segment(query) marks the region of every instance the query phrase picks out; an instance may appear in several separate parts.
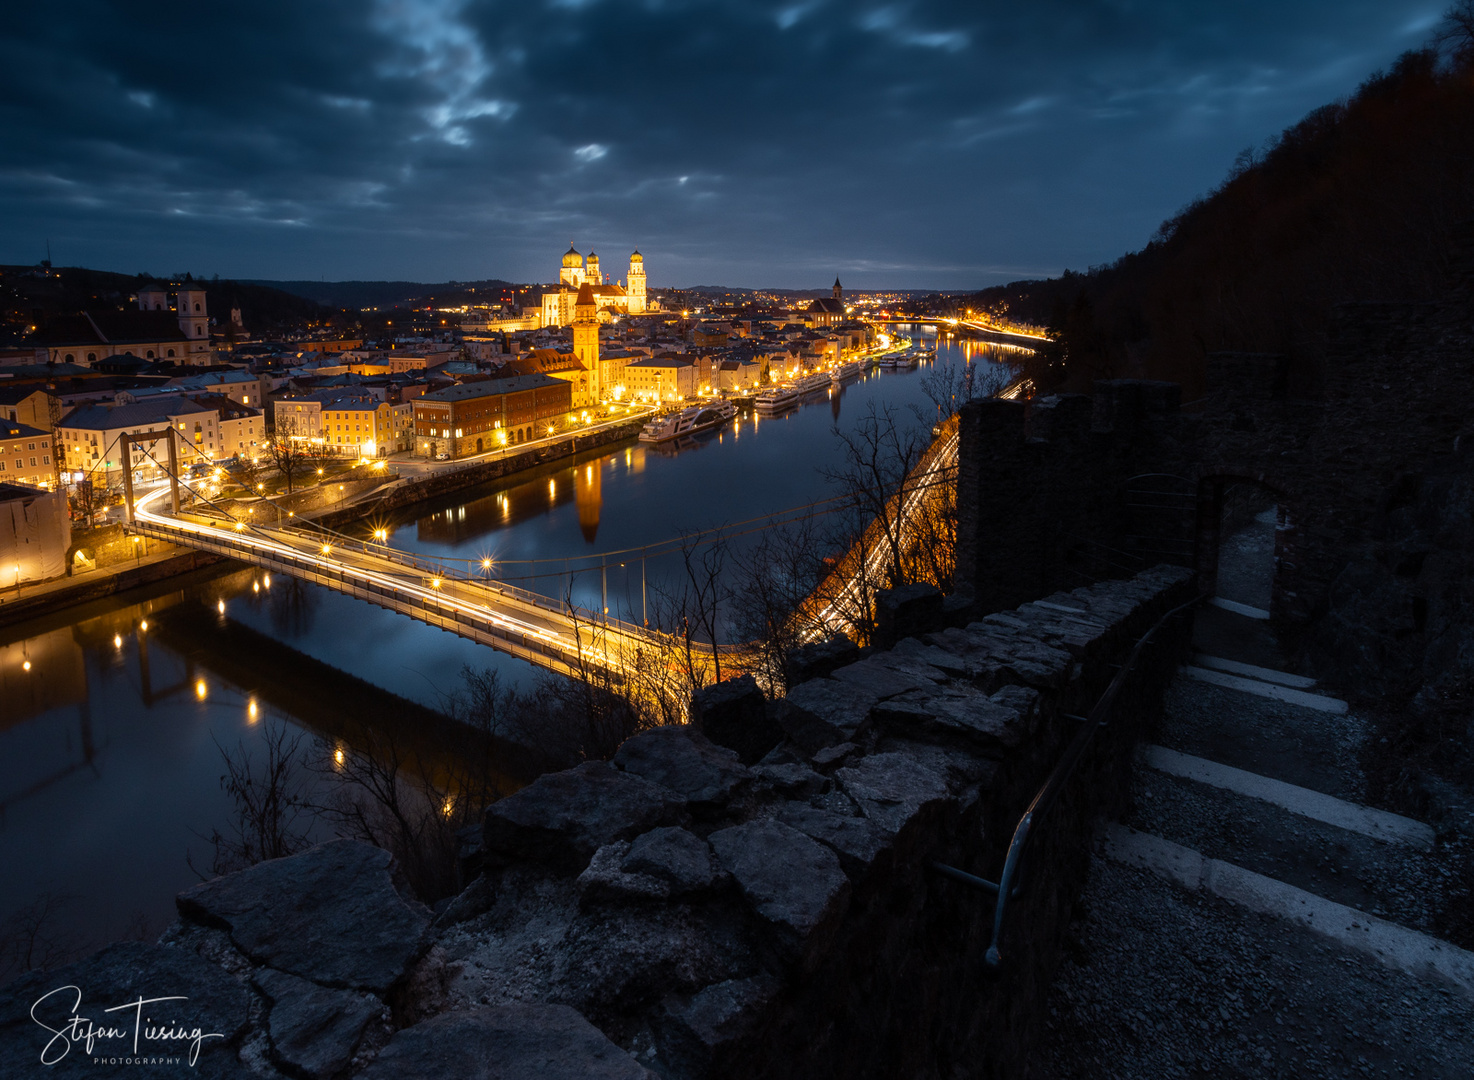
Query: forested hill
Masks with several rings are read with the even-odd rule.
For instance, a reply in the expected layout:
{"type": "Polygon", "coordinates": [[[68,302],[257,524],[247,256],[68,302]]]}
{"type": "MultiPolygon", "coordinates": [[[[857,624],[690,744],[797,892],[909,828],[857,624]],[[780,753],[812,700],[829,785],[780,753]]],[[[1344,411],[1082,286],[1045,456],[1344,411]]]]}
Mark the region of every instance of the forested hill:
{"type": "Polygon", "coordinates": [[[1419,301],[1437,296],[1450,285],[1454,235],[1474,217],[1474,0],[1466,0],[1448,16],[1439,47],[1405,53],[1390,71],[1374,74],[1349,99],[1317,109],[1258,152],[1245,151],[1223,184],[1164,223],[1146,247],[1109,265],[1044,281],[1018,282],[976,293],[974,305],[1050,328],[1061,336],[1069,387],[1084,390],[1091,379],[1127,375],[1181,381],[1190,394],[1199,386],[1205,354],[1223,349],[1287,353],[1294,363],[1313,364],[1335,305],[1347,301],[1419,301]]]}
{"type": "Polygon", "coordinates": [[[315,326],[326,327],[347,322],[341,312],[282,290],[249,282],[199,278],[185,275],[157,278],[147,273],[125,274],[79,267],[0,266],[0,345],[11,346],[25,340],[32,326],[42,326],[56,316],[72,316],[78,312],[132,308],[137,289],[155,280],[188,282],[205,290],[210,315],[220,324],[228,322],[232,308],[239,307],[247,330],[258,336],[315,326]]]}

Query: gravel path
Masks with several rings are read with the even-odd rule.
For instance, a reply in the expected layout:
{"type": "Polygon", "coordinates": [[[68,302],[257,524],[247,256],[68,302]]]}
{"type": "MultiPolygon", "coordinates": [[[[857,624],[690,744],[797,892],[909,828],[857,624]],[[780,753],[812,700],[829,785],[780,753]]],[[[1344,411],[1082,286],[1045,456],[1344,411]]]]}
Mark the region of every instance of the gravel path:
{"type": "Polygon", "coordinates": [[[1031,1062],[1028,1080],[1129,1080],[1201,1076],[1315,1078],[1404,1077],[1468,1080],[1474,1060],[1474,1004],[1441,987],[1389,970],[1276,921],[1251,914],[1208,895],[1187,892],[1151,874],[1097,859],[1050,996],[1048,1029],[1031,1062]]]}

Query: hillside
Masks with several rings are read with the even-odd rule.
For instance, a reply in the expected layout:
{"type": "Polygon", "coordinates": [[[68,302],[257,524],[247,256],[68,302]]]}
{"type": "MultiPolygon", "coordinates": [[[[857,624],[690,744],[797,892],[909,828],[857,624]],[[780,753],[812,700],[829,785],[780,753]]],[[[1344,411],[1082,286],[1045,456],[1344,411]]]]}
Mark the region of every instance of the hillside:
{"type": "Polygon", "coordinates": [[[1244,151],[1223,184],[1164,223],[1146,247],[1111,264],[1045,281],[1017,282],[975,293],[972,304],[1046,327],[1060,336],[1069,387],[1083,389],[1095,377],[1138,376],[1179,380],[1194,397],[1207,352],[1234,350],[1288,354],[1297,380],[1314,380],[1325,332],[1337,303],[1365,301],[1418,301],[1437,295],[1451,284],[1452,239],[1461,224],[1474,218],[1474,39],[1456,11],[1442,36],[1444,45],[1405,53],[1389,71],[1374,74],[1349,99],[1317,109],[1259,151],[1244,151]]]}
{"type": "MultiPolygon", "coordinates": [[[[43,326],[49,318],[89,310],[103,310],[132,307],[131,297],[139,287],[157,278],[146,273],[131,275],[78,267],[46,269],[30,266],[0,266],[0,344],[13,345],[26,336],[32,326],[43,326]]],[[[282,290],[255,283],[217,279],[190,279],[205,289],[210,313],[220,325],[229,322],[231,307],[240,307],[246,328],[257,337],[314,326],[336,325],[345,321],[340,312],[282,290]]]]}
{"type": "Polygon", "coordinates": [[[253,284],[271,287],[327,306],[353,310],[421,306],[432,298],[440,304],[507,302],[518,291],[518,287],[499,278],[477,281],[456,281],[437,283],[426,283],[403,281],[335,281],[255,280],[253,284]]]}

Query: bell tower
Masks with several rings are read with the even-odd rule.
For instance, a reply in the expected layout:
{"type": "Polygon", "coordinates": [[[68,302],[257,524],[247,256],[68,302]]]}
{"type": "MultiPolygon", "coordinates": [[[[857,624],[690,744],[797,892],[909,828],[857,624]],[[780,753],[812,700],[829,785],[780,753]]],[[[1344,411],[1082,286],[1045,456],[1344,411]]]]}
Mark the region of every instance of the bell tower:
{"type": "Polygon", "coordinates": [[[631,255],[627,291],[627,311],[632,315],[644,313],[646,309],[646,276],[642,256],[637,250],[631,255]]]}
{"type": "Polygon", "coordinates": [[[590,284],[586,281],[580,287],[575,307],[575,316],[571,326],[574,353],[585,370],[586,404],[596,404],[602,400],[603,393],[599,352],[599,326],[596,301],[590,284]]]}
{"type": "Polygon", "coordinates": [[[832,289],[833,299],[838,302],[842,302],[842,286],[837,276],[832,289]]]}
{"type": "Polygon", "coordinates": [[[182,285],[177,290],[177,315],[181,331],[190,342],[186,347],[187,354],[208,353],[209,347],[208,317],[205,291],[193,285],[182,285]]]}

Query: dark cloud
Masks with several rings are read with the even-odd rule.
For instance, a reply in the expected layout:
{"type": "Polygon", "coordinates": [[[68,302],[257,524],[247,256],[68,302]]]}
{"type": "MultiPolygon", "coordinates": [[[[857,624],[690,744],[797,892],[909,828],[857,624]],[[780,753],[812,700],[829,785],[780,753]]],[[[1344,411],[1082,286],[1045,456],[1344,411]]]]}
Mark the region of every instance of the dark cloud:
{"type": "Polygon", "coordinates": [[[656,284],[810,285],[837,270],[852,285],[967,287],[1106,260],[1143,243],[1164,217],[1217,182],[1239,149],[1261,141],[1426,38],[1439,6],[1410,0],[1249,0],[1231,5],[1162,0],[911,3],[538,0],[287,0],[152,7],[95,1],[11,12],[0,36],[0,212],[8,224],[0,260],[30,261],[50,237],[58,261],[110,267],[274,277],[549,278],[568,238],[613,261],[638,244],[656,284]]]}

